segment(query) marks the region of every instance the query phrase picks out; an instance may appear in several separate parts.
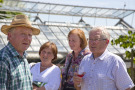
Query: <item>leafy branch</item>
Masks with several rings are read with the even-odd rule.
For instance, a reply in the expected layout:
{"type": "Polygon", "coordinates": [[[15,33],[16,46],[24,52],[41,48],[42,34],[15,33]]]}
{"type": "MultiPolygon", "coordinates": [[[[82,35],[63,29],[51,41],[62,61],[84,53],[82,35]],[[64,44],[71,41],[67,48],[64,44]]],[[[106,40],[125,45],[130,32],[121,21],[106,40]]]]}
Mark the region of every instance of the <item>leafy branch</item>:
{"type": "Polygon", "coordinates": [[[130,52],[128,49],[125,53],[126,54],[126,58],[131,59],[132,55],[134,60],[135,60],[135,52],[134,48],[135,44],[135,32],[131,31],[128,31],[128,34],[130,35],[121,35],[117,38],[119,39],[113,39],[111,42],[112,45],[118,45],[119,43],[120,47],[124,47],[122,48],[126,49],[130,48],[130,52]]]}

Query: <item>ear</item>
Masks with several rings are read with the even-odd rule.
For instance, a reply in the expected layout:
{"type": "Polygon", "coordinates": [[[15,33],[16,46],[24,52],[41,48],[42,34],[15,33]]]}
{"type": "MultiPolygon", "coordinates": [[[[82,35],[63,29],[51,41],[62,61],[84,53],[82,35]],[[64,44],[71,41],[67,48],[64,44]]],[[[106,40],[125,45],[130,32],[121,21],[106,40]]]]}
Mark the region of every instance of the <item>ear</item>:
{"type": "Polygon", "coordinates": [[[8,40],[10,40],[11,36],[12,36],[10,32],[8,32],[7,39],[8,40]]]}
{"type": "Polygon", "coordinates": [[[109,44],[109,40],[107,38],[106,43],[109,44]]]}

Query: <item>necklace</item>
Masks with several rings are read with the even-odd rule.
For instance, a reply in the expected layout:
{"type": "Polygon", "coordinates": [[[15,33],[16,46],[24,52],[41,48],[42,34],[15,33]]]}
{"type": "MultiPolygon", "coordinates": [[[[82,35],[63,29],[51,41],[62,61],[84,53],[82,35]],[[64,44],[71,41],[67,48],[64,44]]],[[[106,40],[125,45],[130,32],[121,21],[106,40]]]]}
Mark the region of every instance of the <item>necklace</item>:
{"type": "Polygon", "coordinates": [[[47,68],[53,65],[51,64],[48,66],[42,67],[44,66],[40,65],[41,68],[47,68]]]}
{"type": "Polygon", "coordinates": [[[48,67],[44,67],[40,65],[41,68],[46,68],[48,67]]]}

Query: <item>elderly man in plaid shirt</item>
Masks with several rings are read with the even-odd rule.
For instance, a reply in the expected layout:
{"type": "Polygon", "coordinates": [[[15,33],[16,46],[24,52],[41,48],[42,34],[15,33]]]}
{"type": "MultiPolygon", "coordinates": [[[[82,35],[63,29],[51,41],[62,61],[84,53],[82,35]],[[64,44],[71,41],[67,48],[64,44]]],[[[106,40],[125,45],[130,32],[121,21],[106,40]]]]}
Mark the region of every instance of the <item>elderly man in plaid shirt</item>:
{"type": "Polygon", "coordinates": [[[32,35],[38,35],[40,32],[40,30],[36,28],[32,27],[30,21],[29,21],[27,16],[23,15],[18,15],[11,21],[13,22],[9,25],[3,25],[1,29],[2,32],[7,35],[8,43],[1,51],[0,49],[0,90],[32,90],[32,81],[31,74],[30,72],[28,63],[26,58],[26,54],[25,50],[27,50],[32,40],[32,35]]]}

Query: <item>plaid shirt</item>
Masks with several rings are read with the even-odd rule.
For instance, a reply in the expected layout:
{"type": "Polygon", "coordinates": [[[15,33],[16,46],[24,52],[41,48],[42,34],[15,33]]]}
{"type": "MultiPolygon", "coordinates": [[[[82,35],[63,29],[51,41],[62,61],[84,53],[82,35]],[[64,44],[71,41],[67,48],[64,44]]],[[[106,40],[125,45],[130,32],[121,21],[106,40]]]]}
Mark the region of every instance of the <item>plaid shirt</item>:
{"type": "Polygon", "coordinates": [[[20,56],[13,46],[12,46],[9,42],[7,46],[6,46],[1,50],[0,51],[0,90],[32,90],[32,81],[31,74],[30,72],[28,63],[26,57],[26,53],[24,53],[23,57],[20,56]]]}

